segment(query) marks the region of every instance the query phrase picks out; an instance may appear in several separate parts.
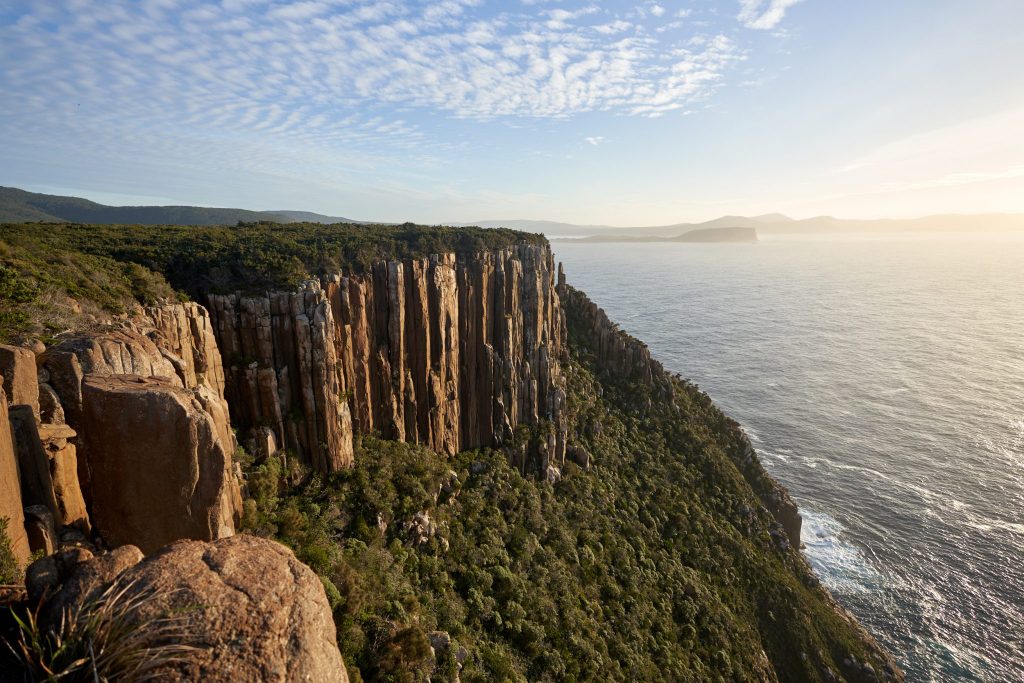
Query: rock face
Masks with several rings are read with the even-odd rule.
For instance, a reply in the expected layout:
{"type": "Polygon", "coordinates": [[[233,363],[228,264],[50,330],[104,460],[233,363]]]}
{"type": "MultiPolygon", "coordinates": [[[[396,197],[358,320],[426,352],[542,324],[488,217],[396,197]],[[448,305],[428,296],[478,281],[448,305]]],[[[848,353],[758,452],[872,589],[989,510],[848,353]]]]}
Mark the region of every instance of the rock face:
{"type": "Polygon", "coordinates": [[[5,390],[0,385],[0,516],[8,520],[7,534],[10,539],[12,551],[19,564],[24,565],[30,556],[29,542],[26,534],[19,471],[7,413],[8,409],[5,390]]]}
{"type": "Polygon", "coordinates": [[[36,420],[30,407],[25,404],[9,408],[8,415],[16,453],[21,484],[22,500],[25,506],[42,506],[49,511],[54,521],[61,519],[57,501],[55,496],[48,457],[41,441],[36,420]]]}
{"type": "Polygon", "coordinates": [[[378,433],[385,438],[421,443],[441,453],[453,454],[464,449],[510,442],[515,426],[549,420],[554,426],[541,471],[564,460],[565,440],[560,418],[564,396],[558,363],[565,348],[565,326],[555,288],[552,257],[547,247],[521,245],[492,252],[436,255],[430,258],[376,263],[366,274],[335,275],[304,283],[297,292],[271,292],[263,296],[221,295],[208,297],[211,318],[227,368],[226,393],[238,426],[247,430],[270,425],[278,444],[301,454],[319,471],[331,472],[351,464],[353,434],[378,433]]]}
{"type": "Polygon", "coordinates": [[[58,522],[63,525],[72,526],[87,534],[91,530],[84,499],[79,485],[76,449],[73,441],[77,433],[65,424],[41,424],[38,429],[40,441],[47,457],[54,496],[57,504],[58,522]]]}
{"type": "Polygon", "coordinates": [[[290,550],[272,541],[241,534],[214,542],[180,541],[143,559],[139,549],[126,545],[98,558],[83,550],[64,551],[30,566],[27,579],[30,597],[53,594],[42,614],[45,625],[55,623],[64,609],[77,610],[91,596],[97,595],[113,582],[147,598],[130,617],[143,628],[151,619],[169,616],[181,618],[182,643],[194,648],[183,660],[159,671],[157,681],[204,681],[213,683],[242,681],[347,683],[348,678],[335,638],[336,631],[324,588],[314,572],[297,560],[290,550]]]}
{"type": "Polygon", "coordinates": [[[31,350],[24,348],[4,345],[0,345],[0,376],[2,376],[3,386],[9,405],[29,405],[32,409],[33,414],[38,417],[40,408],[35,354],[31,350]]]}
{"type": "Polygon", "coordinates": [[[241,507],[240,492],[232,470],[234,443],[225,403],[204,385],[188,391],[171,379],[155,377],[89,375],[82,383],[82,430],[90,479],[92,522],[111,546],[133,544],[147,553],[178,539],[211,540],[231,536],[241,507]]]}
{"type": "Polygon", "coordinates": [[[220,397],[224,396],[225,380],[223,365],[210,317],[205,308],[195,302],[187,302],[148,307],[145,312],[147,320],[153,329],[150,335],[166,359],[170,361],[185,387],[190,389],[204,384],[220,397]]]}
{"type": "Polygon", "coordinates": [[[47,350],[40,358],[40,366],[48,373],[50,384],[59,396],[68,424],[80,432],[83,406],[82,381],[85,376],[136,375],[146,377],[162,377],[179,386],[183,385],[173,365],[151,339],[137,330],[125,329],[89,335],[83,334],[70,338],[47,350]]]}
{"type": "Polygon", "coordinates": [[[559,293],[566,308],[579,324],[574,329],[585,330],[584,337],[585,345],[594,353],[598,365],[604,371],[619,377],[641,382],[649,387],[664,382],[664,370],[659,361],[653,359],[646,344],[622,331],[611,321],[603,310],[594,303],[582,292],[566,285],[560,268],[559,293]]]}

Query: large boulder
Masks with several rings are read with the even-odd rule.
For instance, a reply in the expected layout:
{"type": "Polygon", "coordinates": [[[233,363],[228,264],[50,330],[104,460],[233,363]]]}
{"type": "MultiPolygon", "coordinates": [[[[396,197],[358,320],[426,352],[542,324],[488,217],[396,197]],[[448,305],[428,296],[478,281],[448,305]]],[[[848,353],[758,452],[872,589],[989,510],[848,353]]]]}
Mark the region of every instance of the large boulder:
{"type": "Polygon", "coordinates": [[[179,619],[173,636],[158,637],[191,648],[184,657],[156,673],[156,680],[224,683],[237,681],[347,683],[347,675],[336,641],[336,632],[324,587],[314,572],[296,559],[290,550],[275,542],[243,534],[213,542],[181,541],[143,559],[137,550],[127,545],[99,558],[76,549],[33,564],[29,571],[30,596],[53,595],[42,611],[44,621],[57,619],[64,610],[78,610],[89,598],[99,595],[116,580],[118,588],[127,590],[126,597],[143,596],[128,618],[142,630],[164,616],[179,619]]]}
{"type": "Polygon", "coordinates": [[[91,522],[110,546],[132,544],[149,553],[173,541],[184,539],[211,540],[231,536],[241,508],[241,498],[232,463],[234,444],[225,403],[205,387],[187,390],[164,378],[125,375],[113,376],[87,375],[82,383],[82,427],[90,484],[91,522]]]}
{"type": "Polygon", "coordinates": [[[13,553],[19,564],[24,565],[30,557],[30,550],[25,528],[19,471],[8,416],[7,400],[3,387],[0,385],[0,517],[8,520],[7,532],[13,553]]]}

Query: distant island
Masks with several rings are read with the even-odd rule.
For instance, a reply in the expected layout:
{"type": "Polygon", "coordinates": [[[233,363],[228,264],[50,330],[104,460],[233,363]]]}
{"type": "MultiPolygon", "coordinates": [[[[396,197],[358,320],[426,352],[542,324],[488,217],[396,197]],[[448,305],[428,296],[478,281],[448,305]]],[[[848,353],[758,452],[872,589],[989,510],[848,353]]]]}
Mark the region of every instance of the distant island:
{"type": "Polygon", "coordinates": [[[756,229],[752,227],[721,227],[713,228],[694,229],[675,236],[634,236],[619,234],[611,234],[595,235],[583,238],[561,237],[552,237],[550,241],[570,241],[576,243],[621,243],[625,242],[636,243],[656,242],[663,243],[667,242],[686,243],[743,243],[758,242],[758,237],[756,229]]]}

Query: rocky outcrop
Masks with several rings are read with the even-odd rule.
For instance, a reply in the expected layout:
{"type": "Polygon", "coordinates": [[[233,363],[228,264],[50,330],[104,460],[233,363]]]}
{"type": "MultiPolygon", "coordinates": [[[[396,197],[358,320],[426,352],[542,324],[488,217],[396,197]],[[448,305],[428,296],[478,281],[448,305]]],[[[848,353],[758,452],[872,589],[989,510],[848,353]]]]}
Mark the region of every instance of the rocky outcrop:
{"type": "Polygon", "coordinates": [[[185,302],[149,307],[145,309],[145,322],[152,327],[149,335],[167,360],[171,362],[186,389],[205,385],[220,397],[224,396],[225,378],[222,360],[209,314],[203,306],[193,302],[185,302]]]}
{"type": "Polygon", "coordinates": [[[209,309],[223,357],[227,360],[226,393],[238,426],[248,431],[270,426],[279,445],[299,453],[319,471],[334,471],[351,464],[353,435],[377,433],[386,438],[420,443],[447,455],[475,447],[501,445],[511,440],[516,425],[555,424],[543,465],[564,461],[565,439],[560,417],[564,397],[558,361],[564,353],[565,327],[555,289],[552,257],[547,247],[521,245],[492,252],[436,255],[432,258],[377,262],[364,274],[337,274],[304,283],[297,291],[248,296],[240,294],[208,296],[209,309]]]}
{"type": "Polygon", "coordinates": [[[231,536],[241,507],[240,494],[232,463],[234,443],[225,403],[204,385],[186,390],[168,378],[115,375],[89,375],[82,381],[82,430],[91,482],[91,520],[109,545],[133,544],[148,552],[179,539],[211,540],[231,536]]]}
{"type": "Polygon", "coordinates": [[[179,660],[154,673],[160,681],[204,681],[210,683],[243,681],[347,683],[348,678],[335,638],[336,631],[325,590],[315,573],[296,559],[291,551],[276,542],[241,534],[214,542],[184,541],[169,546],[143,559],[138,550],[127,545],[99,558],[81,550],[67,551],[33,564],[28,573],[29,596],[53,595],[43,611],[44,627],[51,626],[64,610],[74,611],[115,582],[127,590],[126,597],[145,596],[127,616],[142,629],[167,615],[176,618],[181,644],[191,648],[179,660]]]}
{"type": "Polygon", "coordinates": [[[559,293],[567,310],[574,318],[573,330],[578,331],[580,344],[592,352],[601,371],[629,381],[638,381],[649,387],[659,384],[665,385],[665,372],[661,363],[652,358],[648,346],[641,341],[621,331],[618,326],[609,319],[605,312],[587,297],[584,293],[565,284],[560,265],[560,276],[559,293]]]}
{"type": "Polygon", "coordinates": [[[21,491],[21,486],[16,454],[7,415],[8,408],[6,394],[2,386],[0,386],[0,518],[7,518],[7,534],[10,540],[13,554],[20,565],[24,565],[30,557],[29,541],[26,534],[21,491]]]}
{"type": "Polygon", "coordinates": [[[162,377],[179,386],[184,386],[173,364],[153,341],[139,330],[128,328],[95,334],[83,334],[72,337],[49,349],[40,356],[39,365],[46,372],[52,387],[59,397],[68,424],[80,432],[83,406],[82,381],[86,375],[104,376],[131,375],[146,377],[162,377]]]}
{"type": "Polygon", "coordinates": [[[732,432],[733,444],[728,450],[730,456],[747,481],[758,495],[762,503],[776,519],[782,527],[787,542],[799,549],[802,520],[796,504],[792,499],[788,491],[765,471],[746,435],[738,424],[727,418],[729,427],[732,432]]]}

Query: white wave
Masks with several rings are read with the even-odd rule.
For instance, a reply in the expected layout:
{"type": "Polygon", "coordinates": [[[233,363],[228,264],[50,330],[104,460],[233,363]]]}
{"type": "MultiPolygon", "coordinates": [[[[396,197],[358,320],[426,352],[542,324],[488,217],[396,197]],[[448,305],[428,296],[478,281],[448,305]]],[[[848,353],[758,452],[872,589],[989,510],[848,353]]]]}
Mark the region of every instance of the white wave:
{"type": "Polygon", "coordinates": [[[801,513],[803,520],[801,539],[806,557],[820,580],[832,591],[838,593],[866,593],[876,590],[882,582],[882,576],[872,565],[862,549],[844,538],[844,529],[836,519],[827,514],[803,509],[801,513]]]}

